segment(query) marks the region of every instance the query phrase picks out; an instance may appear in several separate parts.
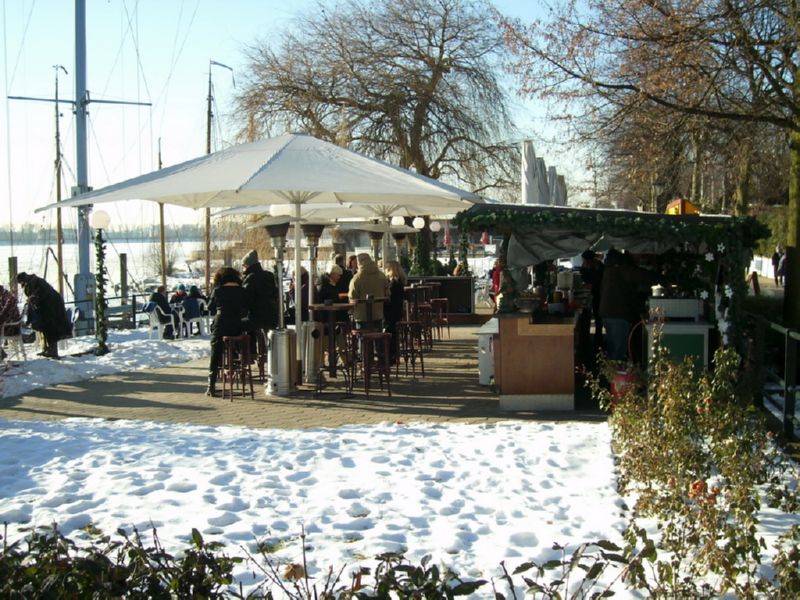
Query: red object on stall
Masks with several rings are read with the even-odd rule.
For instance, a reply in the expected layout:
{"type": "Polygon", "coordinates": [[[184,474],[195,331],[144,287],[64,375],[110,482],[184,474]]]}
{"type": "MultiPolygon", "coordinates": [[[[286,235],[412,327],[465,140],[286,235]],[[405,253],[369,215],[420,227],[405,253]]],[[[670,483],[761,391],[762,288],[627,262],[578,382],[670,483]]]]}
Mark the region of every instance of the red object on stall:
{"type": "Polygon", "coordinates": [[[631,368],[624,370],[617,370],[610,382],[609,390],[612,396],[618,399],[623,397],[627,391],[638,386],[638,377],[631,368]]]}
{"type": "Polygon", "coordinates": [[[444,244],[447,248],[448,247],[450,246],[452,242],[450,230],[448,221],[445,221],[444,232],[444,244]]]}

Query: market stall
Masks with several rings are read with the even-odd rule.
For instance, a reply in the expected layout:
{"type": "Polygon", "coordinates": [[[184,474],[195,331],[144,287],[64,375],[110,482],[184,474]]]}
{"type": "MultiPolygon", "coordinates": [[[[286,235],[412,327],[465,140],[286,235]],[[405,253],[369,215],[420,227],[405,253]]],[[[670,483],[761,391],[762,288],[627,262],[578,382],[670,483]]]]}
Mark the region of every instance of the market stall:
{"type": "Polygon", "coordinates": [[[577,256],[589,248],[602,252],[614,248],[651,261],[660,274],[672,284],[653,294],[658,294],[651,317],[641,322],[645,341],[660,332],[664,343],[677,361],[686,356],[697,357],[698,366],[708,366],[712,339],[721,345],[736,344],[741,333],[736,326],[740,302],[746,293],[745,270],[757,239],[768,236],[767,228],[753,218],[716,215],[667,215],[608,209],[585,209],[549,206],[488,204],[477,206],[458,214],[452,223],[464,232],[487,232],[504,237],[503,249],[510,277],[498,309],[498,332],[493,339],[494,375],[502,407],[511,410],[568,409],[574,407],[575,367],[587,353],[587,297],[579,279],[556,269],[557,259],[577,256]]]}

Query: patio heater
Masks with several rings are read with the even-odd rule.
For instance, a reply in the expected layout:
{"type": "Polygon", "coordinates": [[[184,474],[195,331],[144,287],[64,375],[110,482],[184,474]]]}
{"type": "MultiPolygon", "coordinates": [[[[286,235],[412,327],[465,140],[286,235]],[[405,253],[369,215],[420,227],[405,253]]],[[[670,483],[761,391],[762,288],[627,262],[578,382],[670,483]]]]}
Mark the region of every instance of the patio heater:
{"type": "Polygon", "coordinates": [[[279,329],[269,331],[268,343],[269,349],[268,370],[268,379],[265,390],[268,395],[287,395],[296,389],[295,367],[296,363],[296,333],[285,328],[283,301],[283,264],[286,239],[289,227],[289,219],[283,217],[282,221],[265,225],[266,230],[271,240],[276,259],[278,295],[279,329]]]}
{"type": "Polygon", "coordinates": [[[406,239],[407,235],[406,233],[392,233],[392,236],[395,242],[397,259],[399,261],[402,255],[402,247],[406,239]]]}
{"type": "MultiPolygon", "coordinates": [[[[316,384],[318,379],[322,360],[322,346],[323,324],[310,321],[302,322],[301,337],[301,352],[303,360],[303,382],[309,384],[316,384]]],[[[306,237],[309,257],[308,305],[314,304],[314,297],[319,243],[325,224],[313,223],[303,223],[300,228],[306,237]]]]}
{"type": "Polygon", "coordinates": [[[379,260],[379,255],[381,259],[385,257],[380,256],[380,250],[382,241],[384,236],[384,232],[380,231],[369,231],[368,234],[370,238],[370,243],[373,257],[376,262],[379,260]]]}

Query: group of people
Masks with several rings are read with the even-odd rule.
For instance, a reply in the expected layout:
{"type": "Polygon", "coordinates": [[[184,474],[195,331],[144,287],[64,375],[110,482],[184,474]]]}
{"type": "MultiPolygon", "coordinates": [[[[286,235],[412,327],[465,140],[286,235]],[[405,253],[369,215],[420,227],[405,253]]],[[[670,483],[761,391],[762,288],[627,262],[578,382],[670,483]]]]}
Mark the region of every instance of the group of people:
{"type": "MultiPolygon", "coordinates": [[[[344,266],[344,257],[340,255],[336,256],[328,272],[322,276],[318,290],[317,299],[320,303],[330,302],[334,303],[344,298],[355,303],[353,310],[353,324],[356,329],[380,330],[391,334],[392,340],[390,347],[390,362],[394,363],[397,356],[397,323],[403,319],[404,291],[407,281],[405,271],[397,260],[388,260],[383,262],[382,268],[366,253],[350,256],[347,267],[344,266]],[[376,299],[371,306],[364,301],[369,297],[376,299]]],[[[336,317],[341,320],[348,320],[348,314],[341,313],[336,317]]]]}
{"type": "MultiPolygon", "coordinates": [[[[144,312],[150,312],[157,309],[156,314],[160,322],[165,324],[163,331],[163,339],[172,339],[182,332],[175,331],[174,327],[181,322],[180,314],[183,310],[183,319],[187,321],[201,316],[201,302],[207,303],[208,299],[203,295],[197,286],[192,285],[187,289],[184,284],[179,284],[168,299],[166,286],[160,285],[150,296],[144,308],[144,312]]],[[[188,330],[185,335],[192,334],[188,330]]]]}
{"type": "MultiPolygon", "coordinates": [[[[209,311],[213,318],[211,329],[211,356],[209,364],[207,395],[215,397],[217,376],[224,348],[223,337],[238,336],[244,333],[251,335],[253,350],[258,330],[268,331],[277,327],[279,322],[278,301],[279,286],[273,273],[263,269],[254,249],[242,259],[242,273],[230,266],[221,268],[215,273],[209,303],[209,311]]],[[[403,317],[403,304],[406,275],[399,261],[386,261],[382,271],[369,254],[363,253],[351,257],[346,266],[343,255],[336,256],[332,265],[320,278],[316,298],[320,303],[341,301],[345,299],[355,303],[353,310],[354,328],[384,330],[392,334],[392,361],[396,360],[396,325],[403,317]],[[370,309],[364,301],[369,297],[376,298],[370,309]]],[[[293,285],[289,292],[290,298],[297,302],[297,293],[307,312],[307,297],[308,275],[301,272],[300,286],[293,285]]],[[[340,318],[348,319],[344,312],[340,318]]]]}

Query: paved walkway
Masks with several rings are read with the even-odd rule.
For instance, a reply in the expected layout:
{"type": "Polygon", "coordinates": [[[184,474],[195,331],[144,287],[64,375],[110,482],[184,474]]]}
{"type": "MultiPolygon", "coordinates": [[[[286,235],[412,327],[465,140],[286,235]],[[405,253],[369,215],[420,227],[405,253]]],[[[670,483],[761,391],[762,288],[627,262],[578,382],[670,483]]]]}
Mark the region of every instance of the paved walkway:
{"type": "Polygon", "coordinates": [[[514,419],[563,420],[604,420],[604,416],[594,410],[563,413],[510,413],[499,410],[498,396],[488,388],[478,385],[476,326],[452,327],[452,338],[435,343],[434,351],[425,355],[426,377],[415,380],[401,372],[400,378],[392,381],[392,397],[377,389],[367,398],[358,386],[353,397],[345,398],[342,380],[335,380],[319,398],[314,398],[312,386],[301,386],[296,394],[286,397],[266,396],[260,384],[256,386],[256,399],[234,398],[233,402],[204,396],[207,360],[197,360],[171,367],[103,376],[92,380],[60,385],[30,392],[22,396],[0,399],[0,417],[11,419],[59,419],[73,417],[96,417],[110,419],[131,419],[212,425],[287,428],[337,427],[352,424],[405,421],[463,421],[477,423],[514,419]]]}

